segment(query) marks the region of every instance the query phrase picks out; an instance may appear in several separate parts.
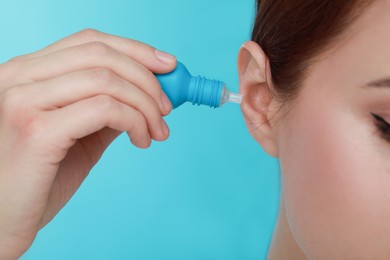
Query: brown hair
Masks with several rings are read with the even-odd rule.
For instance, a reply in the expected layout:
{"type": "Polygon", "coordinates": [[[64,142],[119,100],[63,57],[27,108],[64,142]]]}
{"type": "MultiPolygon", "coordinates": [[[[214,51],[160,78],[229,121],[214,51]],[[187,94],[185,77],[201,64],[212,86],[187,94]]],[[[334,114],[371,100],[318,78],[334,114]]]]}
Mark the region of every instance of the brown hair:
{"type": "Polygon", "coordinates": [[[351,23],[371,1],[367,0],[257,0],[257,13],[252,36],[252,40],[258,43],[262,48],[269,59],[272,76],[272,81],[275,86],[276,96],[283,101],[287,101],[295,97],[298,91],[298,87],[302,83],[313,60],[326,50],[345,30],[351,23]]]}

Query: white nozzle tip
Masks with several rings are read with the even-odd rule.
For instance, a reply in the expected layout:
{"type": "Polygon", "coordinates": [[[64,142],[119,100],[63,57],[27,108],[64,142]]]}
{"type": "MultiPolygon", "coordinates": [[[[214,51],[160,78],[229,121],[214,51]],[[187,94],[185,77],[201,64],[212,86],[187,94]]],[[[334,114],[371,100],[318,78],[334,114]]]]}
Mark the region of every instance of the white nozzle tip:
{"type": "Polygon", "coordinates": [[[220,105],[221,106],[226,103],[234,103],[241,104],[242,102],[242,95],[240,94],[234,93],[230,91],[225,87],[223,89],[220,105]]]}
{"type": "Polygon", "coordinates": [[[242,95],[240,94],[233,93],[231,92],[229,96],[228,102],[230,102],[240,104],[242,103],[242,95]]]}

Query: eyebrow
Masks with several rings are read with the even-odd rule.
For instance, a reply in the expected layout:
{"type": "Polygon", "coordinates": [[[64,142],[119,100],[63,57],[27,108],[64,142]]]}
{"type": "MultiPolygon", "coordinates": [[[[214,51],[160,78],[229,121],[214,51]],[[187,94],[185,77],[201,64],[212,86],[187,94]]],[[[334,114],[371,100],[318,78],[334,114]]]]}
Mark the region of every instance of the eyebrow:
{"type": "Polygon", "coordinates": [[[367,84],[367,86],[374,87],[390,87],[390,78],[386,78],[384,79],[378,80],[367,84]]]}

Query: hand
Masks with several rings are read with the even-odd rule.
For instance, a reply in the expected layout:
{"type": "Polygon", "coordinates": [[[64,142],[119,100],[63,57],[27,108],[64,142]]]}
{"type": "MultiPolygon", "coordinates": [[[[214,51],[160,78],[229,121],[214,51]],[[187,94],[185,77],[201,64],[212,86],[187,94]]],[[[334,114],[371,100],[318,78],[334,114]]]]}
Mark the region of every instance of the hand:
{"type": "Polygon", "coordinates": [[[38,52],[14,58],[0,66],[0,259],[15,259],[22,255],[30,246],[40,228],[47,224],[67,202],[75,192],[111,142],[122,132],[126,131],[132,143],[139,148],[149,148],[152,139],[162,141],[168,137],[169,131],[162,116],[168,115],[172,107],[153,74],[170,72],[176,65],[176,59],[170,55],[156,50],[146,44],[88,29],[63,39],[38,52]]]}

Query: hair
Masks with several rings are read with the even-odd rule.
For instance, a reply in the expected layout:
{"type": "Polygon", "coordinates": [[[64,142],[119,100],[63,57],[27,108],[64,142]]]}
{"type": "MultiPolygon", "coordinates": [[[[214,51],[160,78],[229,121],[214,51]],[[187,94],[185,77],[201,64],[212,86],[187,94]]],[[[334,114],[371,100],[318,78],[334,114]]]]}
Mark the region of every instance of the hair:
{"type": "Polygon", "coordinates": [[[315,58],[326,51],[338,38],[342,36],[346,29],[359,15],[362,11],[373,0],[257,0],[257,13],[252,35],[252,40],[258,43],[268,57],[272,76],[273,90],[278,98],[283,102],[293,99],[298,92],[299,87],[307,75],[309,69],[315,58]]]}

